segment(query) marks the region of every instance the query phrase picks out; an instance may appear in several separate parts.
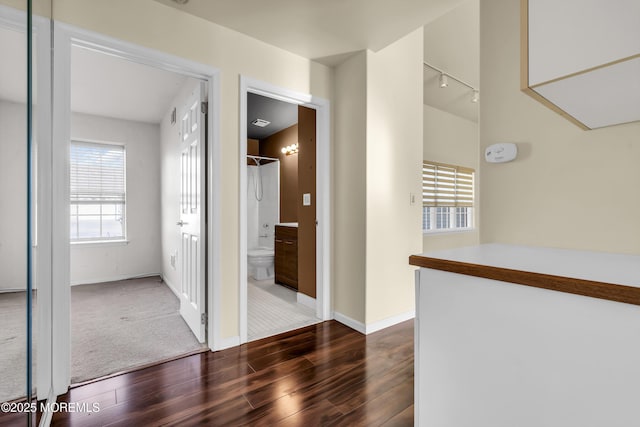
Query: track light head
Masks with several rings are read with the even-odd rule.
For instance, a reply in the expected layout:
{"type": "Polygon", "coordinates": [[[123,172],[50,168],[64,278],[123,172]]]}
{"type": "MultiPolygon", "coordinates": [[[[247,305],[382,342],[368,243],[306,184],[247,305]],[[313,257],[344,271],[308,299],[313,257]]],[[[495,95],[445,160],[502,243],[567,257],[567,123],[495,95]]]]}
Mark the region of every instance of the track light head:
{"type": "Polygon", "coordinates": [[[448,85],[448,77],[446,74],[442,73],[441,72],[439,80],[439,84],[441,88],[446,88],[448,85]]]}

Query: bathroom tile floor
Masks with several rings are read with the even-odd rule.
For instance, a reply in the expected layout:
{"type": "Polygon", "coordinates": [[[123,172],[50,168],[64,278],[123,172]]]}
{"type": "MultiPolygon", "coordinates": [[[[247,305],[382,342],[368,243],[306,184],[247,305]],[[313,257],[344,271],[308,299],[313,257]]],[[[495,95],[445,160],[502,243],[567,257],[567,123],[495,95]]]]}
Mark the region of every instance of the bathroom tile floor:
{"type": "Polygon", "coordinates": [[[273,280],[257,281],[252,278],[248,278],[248,340],[252,341],[321,322],[315,316],[314,310],[297,302],[296,292],[283,286],[275,284],[273,280]]]}

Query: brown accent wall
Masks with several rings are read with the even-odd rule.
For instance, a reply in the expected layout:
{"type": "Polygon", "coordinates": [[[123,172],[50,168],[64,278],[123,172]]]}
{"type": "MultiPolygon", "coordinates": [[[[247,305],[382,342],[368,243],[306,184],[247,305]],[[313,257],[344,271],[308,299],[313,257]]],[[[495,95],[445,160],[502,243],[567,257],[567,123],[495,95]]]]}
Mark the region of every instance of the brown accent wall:
{"type": "Polygon", "coordinates": [[[259,140],[255,139],[249,139],[251,138],[247,139],[247,154],[249,155],[253,155],[257,156],[260,155],[259,146],[259,140]]]}
{"type": "Polygon", "coordinates": [[[298,142],[298,126],[294,125],[260,141],[259,146],[259,156],[276,158],[280,159],[280,222],[298,222],[298,209],[297,205],[298,195],[298,155],[295,154],[287,156],[280,151],[284,147],[298,142]]]}
{"type": "MultiPolygon", "coordinates": [[[[253,139],[247,139],[247,155],[251,155],[258,156],[260,155],[259,150],[259,140],[253,139]]],[[[255,162],[251,158],[247,158],[247,165],[250,166],[255,166],[255,162]]]]}
{"type": "Polygon", "coordinates": [[[316,111],[307,107],[298,106],[298,136],[299,147],[298,160],[298,197],[297,201],[298,215],[298,291],[314,298],[316,297],[316,207],[317,203],[316,196],[316,111]],[[306,192],[311,194],[311,206],[303,206],[303,196],[306,192]]]}

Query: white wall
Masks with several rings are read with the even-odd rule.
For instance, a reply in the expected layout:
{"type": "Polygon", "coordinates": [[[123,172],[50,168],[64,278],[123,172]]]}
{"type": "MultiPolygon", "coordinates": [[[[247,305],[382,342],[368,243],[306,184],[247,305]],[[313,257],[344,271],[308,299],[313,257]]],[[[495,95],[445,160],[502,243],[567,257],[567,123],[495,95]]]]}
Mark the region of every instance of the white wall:
{"type": "MultiPolygon", "coordinates": [[[[423,159],[432,161],[474,168],[476,172],[476,188],[478,188],[479,174],[479,135],[478,124],[424,104],[424,132],[423,159]]],[[[475,230],[467,231],[440,233],[428,233],[423,235],[423,251],[430,251],[479,244],[479,209],[476,205],[474,210],[475,216],[475,230]]],[[[476,204],[479,196],[476,192],[476,204]]]]}
{"type": "Polygon", "coordinates": [[[422,251],[421,214],[423,205],[420,201],[423,151],[423,67],[422,63],[423,47],[423,29],[420,28],[378,52],[368,54],[367,85],[366,199],[366,323],[368,324],[414,311],[414,268],[408,265],[408,256],[422,251]],[[415,195],[415,204],[410,204],[410,194],[415,195]]]}
{"type": "Polygon", "coordinates": [[[73,113],[71,120],[71,134],[73,139],[101,142],[124,143],[126,153],[126,182],[127,200],[126,207],[128,244],[109,243],[93,244],[71,244],[71,284],[82,284],[116,280],[143,275],[160,274],[160,167],[159,150],[160,134],[158,125],[73,113]]]}
{"type": "Polygon", "coordinates": [[[82,0],[56,0],[53,4],[53,19],[59,21],[216,67],[221,70],[221,93],[222,105],[219,134],[220,134],[222,162],[220,174],[222,181],[221,191],[222,217],[221,253],[222,311],[221,315],[222,339],[239,336],[238,316],[239,310],[239,197],[244,197],[244,189],[239,190],[239,75],[244,75],[290,89],[329,99],[332,94],[332,83],[331,70],[327,67],[234,31],[166,6],[152,0],[97,0],[89,2],[82,0]]]}
{"type": "Polygon", "coordinates": [[[4,101],[0,100],[0,197],[2,209],[0,209],[0,291],[26,289],[26,161],[26,105],[4,101]]]}
{"type": "Polygon", "coordinates": [[[504,0],[483,0],[481,4],[481,59],[480,148],[499,142],[516,142],[520,153],[514,162],[503,164],[480,163],[481,214],[480,241],[640,254],[640,220],[640,192],[636,190],[640,177],[640,122],[587,131],[582,130],[519,90],[520,84],[520,3],[504,0]]]}

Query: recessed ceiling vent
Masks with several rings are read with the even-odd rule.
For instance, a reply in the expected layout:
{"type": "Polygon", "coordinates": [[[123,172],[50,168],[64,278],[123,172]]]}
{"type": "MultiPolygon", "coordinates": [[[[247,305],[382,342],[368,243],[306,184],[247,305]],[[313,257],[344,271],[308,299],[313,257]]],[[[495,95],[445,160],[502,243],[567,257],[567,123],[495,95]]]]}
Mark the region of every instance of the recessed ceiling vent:
{"type": "Polygon", "coordinates": [[[251,122],[251,124],[252,124],[259,127],[265,127],[271,123],[272,122],[266,121],[268,120],[260,119],[258,118],[251,122]]]}

